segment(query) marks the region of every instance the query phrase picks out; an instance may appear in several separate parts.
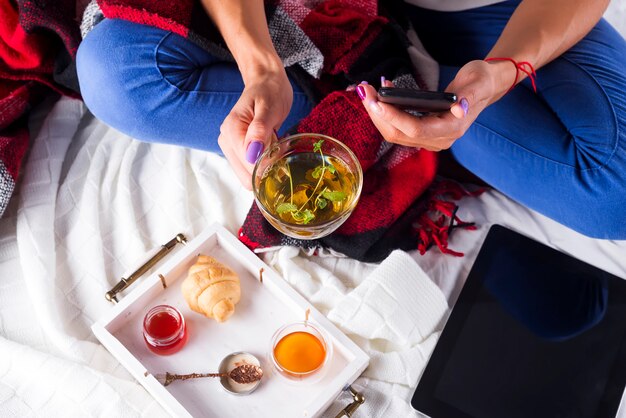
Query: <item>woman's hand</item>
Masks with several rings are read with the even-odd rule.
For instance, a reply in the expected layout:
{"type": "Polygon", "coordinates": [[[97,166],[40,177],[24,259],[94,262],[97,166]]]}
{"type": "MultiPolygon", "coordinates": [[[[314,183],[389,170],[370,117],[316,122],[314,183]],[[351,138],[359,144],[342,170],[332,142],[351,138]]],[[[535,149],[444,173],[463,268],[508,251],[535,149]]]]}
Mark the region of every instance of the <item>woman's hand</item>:
{"type": "Polygon", "coordinates": [[[293,98],[293,91],[282,63],[273,45],[267,24],[263,0],[201,0],[203,5],[209,16],[218,28],[237,64],[244,81],[244,89],[240,98],[222,124],[218,143],[245,188],[251,189],[251,175],[256,158],[270,145],[274,130],[278,129],[289,113],[293,98]]]}
{"type": "MultiPolygon", "coordinates": [[[[483,109],[501,97],[514,82],[516,69],[511,63],[503,62],[493,62],[489,63],[479,60],[470,62],[461,68],[454,79],[444,91],[456,93],[459,100],[449,111],[417,117],[410,114],[392,105],[377,101],[376,90],[372,86],[360,84],[357,88],[357,92],[362,99],[365,107],[373,122],[385,139],[390,142],[402,145],[422,148],[433,151],[439,151],[450,148],[453,143],[464,134],[483,109]]],[[[386,82],[386,86],[391,86],[390,82],[386,82]]]]}
{"type": "Polygon", "coordinates": [[[260,71],[256,75],[244,77],[245,87],[241,96],[221,125],[218,143],[244,187],[251,189],[251,181],[254,164],[263,151],[268,148],[275,136],[274,132],[278,130],[290,111],[293,98],[293,91],[284,69],[280,66],[274,70],[260,71]]]}

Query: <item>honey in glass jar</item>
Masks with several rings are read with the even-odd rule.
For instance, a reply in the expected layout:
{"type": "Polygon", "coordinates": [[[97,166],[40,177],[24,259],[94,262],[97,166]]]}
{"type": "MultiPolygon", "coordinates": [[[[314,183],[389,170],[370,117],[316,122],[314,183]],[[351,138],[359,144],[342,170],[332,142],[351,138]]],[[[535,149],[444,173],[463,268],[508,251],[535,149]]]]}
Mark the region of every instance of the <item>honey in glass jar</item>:
{"type": "Polygon", "coordinates": [[[310,333],[301,331],[296,331],[282,337],[274,349],[274,355],[277,361],[282,368],[289,372],[298,373],[309,373],[319,368],[323,363],[325,358],[326,352],[323,344],[317,337],[310,333]]]}
{"type": "Polygon", "coordinates": [[[299,322],[284,326],[275,333],[272,345],[272,359],[276,370],[282,375],[292,380],[299,380],[307,378],[312,375],[318,375],[320,371],[328,361],[330,357],[331,346],[318,329],[309,323],[303,322],[299,322]]]}

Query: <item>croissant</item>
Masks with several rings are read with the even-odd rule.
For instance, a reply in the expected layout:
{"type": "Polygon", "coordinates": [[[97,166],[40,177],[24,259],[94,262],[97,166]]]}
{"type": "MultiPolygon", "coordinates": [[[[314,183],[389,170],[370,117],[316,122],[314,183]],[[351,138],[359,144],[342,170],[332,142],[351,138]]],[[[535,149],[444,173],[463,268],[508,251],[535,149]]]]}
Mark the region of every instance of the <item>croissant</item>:
{"type": "Polygon", "coordinates": [[[186,277],[183,281],[181,287],[183,295],[189,306],[194,311],[203,314],[220,322],[224,322],[234,313],[235,305],[240,299],[240,283],[238,275],[228,267],[210,256],[199,255],[196,263],[191,266],[186,277]]]}

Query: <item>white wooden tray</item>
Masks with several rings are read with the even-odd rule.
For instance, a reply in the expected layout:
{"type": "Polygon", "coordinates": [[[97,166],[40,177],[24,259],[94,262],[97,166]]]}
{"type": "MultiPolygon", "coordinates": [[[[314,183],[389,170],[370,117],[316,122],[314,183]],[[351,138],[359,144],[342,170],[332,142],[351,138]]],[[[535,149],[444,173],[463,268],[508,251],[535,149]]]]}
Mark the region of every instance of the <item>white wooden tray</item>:
{"type": "Polygon", "coordinates": [[[368,365],[369,357],[292,288],[273,270],[219,224],[214,224],[180,250],[128,294],[91,328],[100,341],[163,406],[171,414],[178,417],[318,417],[345,387],[354,381],[368,365]],[[284,324],[305,320],[306,310],[310,309],[309,320],[325,330],[333,345],[333,355],[325,375],[319,382],[311,384],[295,384],[272,372],[267,359],[273,333],[284,324]],[[232,317],[224,323],[218,323],[190,310],[181,293],[180,284],[199,253],[209,255],[226,264],[239,274],[241,285],[241,298],[232,317]],[[246,396],[235,396],[224,391],[218,379],[196,379],[175,382],[165,388],[154,376],[165,372],[184,373],[217,371],[220,361],[228,354],[237,351],[247,351],[258,357],[266,374],[257,390],[246,396]],[[169,304],[179,309],[185,318],[190,339],[180,352],[168,356],[159,356],[149,351],[142,337],[142,322],[146,311],[157,304],[169,304]],[[259,272],[263,268],[263,282],[259,281],[259,272]],[[159,274],[165,278],[166,288],[163,284],[159,274]]]}

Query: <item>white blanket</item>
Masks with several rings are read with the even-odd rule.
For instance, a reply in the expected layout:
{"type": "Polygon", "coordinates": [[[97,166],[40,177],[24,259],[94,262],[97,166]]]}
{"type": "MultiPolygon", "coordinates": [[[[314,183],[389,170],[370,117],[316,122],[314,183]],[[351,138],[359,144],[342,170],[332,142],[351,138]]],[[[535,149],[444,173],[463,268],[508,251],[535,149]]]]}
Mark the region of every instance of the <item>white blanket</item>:
{"type": "MultiPolygon", "coordinates": [[[[162,408],[93,337],[89,328],[110,306],[102,296],[115,282],[146,251],[167,241],[179,231],[193,237],[212,222],[219,222],[236,234],[252,201],[251,193],[241,188],[225,160],[217,156],[169,146],[141,144],[93,120],[78,101],[63,99],[51,109],[31,148],[19,189],[0,225],[0,417],[47,416],[117,416],[121,417],[166,416],[162,408]]],[[[262,257],[302,294],[372,356],[371,366],[354,385],[368,397],[357,416],[386,417],[417,416],[407,402],[433,346],[449,305],[454,302],[490,224],[500,223],[616,274],[626,278],[626,243],[588,239],[514,203],[495,191],[477,198],[462,201],[460,216],[481,226],[477,232],[458,231],[451,239],[451,248],[467,252],[464,258],[445,257],[433,250],[424,256],[395,252],[379,266],[333,257],[308,257],[289,247],[262,257]]],[[[608,18],[626,34],[626,0],[612,2],[608,18]]],[[[332,416],[346,404],[346,396],[333,404],[326,415],[332,416]]],[[[41,120],[44,115],[40,112],[33,121],[41,120]]]]}
{"type": "MultiPolygon", "coordinates": [[[[3,416],[81,416],[85,414],[115,416],[164,415],[163,410],[97,342],[90,331],[90,325],[111,307],[102,296],[148,249],[163,243],[180,231],[191,237],[216,220],[235,234],[253,200],[250,193],[241,188],[225,160],[217,156],[170,146],[140,144],[85,115],[82,103],[64,98],[52,108],[30,153],[19,195],[7,218],[1,221],[4,239],[0,250],[3,255],[0,321],[0,410],[3,416]]],[[[490,224],[501,223],[532,236],[622,276],[626,275],[626,242],[597,241],[585,238],[508,200],[494,191],[479,198],[462,200],[461,218],[474,220],[482,227],[476,232],[461,231],[453,235],[450,246],[467,254],[461,259],[431,251],[425,256],[395,252],[379,266],[336,257],[308,257],[291,247],[262,255],[281,275],[371,355],[371,366],[354,385],[368,397],[361,417],[416,416],[407,401],[433,347],[447,310],[446,299],[454,301],[490,224]]],[[[326,416],[332,416],[347,403],[345,395],[331,406],[326,416]]]]}

